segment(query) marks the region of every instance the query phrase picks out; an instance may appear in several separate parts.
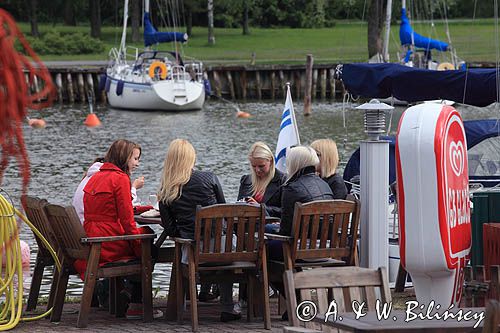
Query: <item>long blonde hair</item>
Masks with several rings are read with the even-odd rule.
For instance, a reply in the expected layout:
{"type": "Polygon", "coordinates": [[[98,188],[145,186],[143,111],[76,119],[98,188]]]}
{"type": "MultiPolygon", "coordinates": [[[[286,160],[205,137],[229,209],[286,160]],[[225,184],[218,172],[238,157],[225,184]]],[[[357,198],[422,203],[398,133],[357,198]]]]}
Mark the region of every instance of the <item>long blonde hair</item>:
{"type": "Polygon", "coordinates": [[[315,151],[311,147],[307,146],[297,146],[291,148],[288,153],[286,159],[287,175],[287,182],[300,170],[308,166],[315,166],[319,163],[319,159],[315,151]]]}
{"type": "Polygon", "coordinates": [[[320,161],[320,177],[325,178],[329,177],[335,173],[339,162],[339,158],[337,146],[334,140],[328,139],[319,139],[311,143],[311,147],[316,151],[320,161]]]}
{"type": "Polygon", "coordinates": [[[163,170],[158,193],[158,200],[163,202],[168,205],[182,195],[182,188],[190,179],[195,162],[196,156],[195,150],[189,141],[182,139],[175,139],[170,143],[164,162],[163,170]]]}
{"type": "Polygon", "coordinates": [[[253,167],[251,167],[252,189],[252,194],[254,195],[258,193],[264,193],[268,185],[274,177],[275,173],[275,167],[274,156],[272,152],[268,146],[263,142],[258,141],[254,143],[251,147],[249,152],[248,157],[250,164],[252,159],[263,159],[271,161],[270,168],[269,172],[267,176],[262,178],[258,178],[253,167]]]}

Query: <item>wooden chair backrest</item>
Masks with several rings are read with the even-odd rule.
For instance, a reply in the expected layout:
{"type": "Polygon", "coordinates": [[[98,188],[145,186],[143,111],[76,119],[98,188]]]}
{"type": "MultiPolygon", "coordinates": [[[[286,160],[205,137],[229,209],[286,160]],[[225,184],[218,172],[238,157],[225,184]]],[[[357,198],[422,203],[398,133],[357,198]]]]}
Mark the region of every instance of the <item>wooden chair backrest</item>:
{"type": "Polygon", "coordinates": [[[61,246],[62,254],[70,260],[81,259],[87,259],[89,252],[89,246],[81,243],[81,239],[87,236],[83,227],[73,206],[64,207],[59,205],[49,204],[46,208],[47,215],[57,240],[61,246]]]}
{"type": "Polygon", "coordinates": [[[230,263],[236,261],[251,261],[258,262],[264,243],[265,205],[235,204],[219,204],[205,207],[198,206],[196,211],[195,232],[195,261],[196,265],[207,262],[230,263]]]}
{"type": "Polygon", "coordinates": [[[360,215],[360,205],[358,200],[354,199],[353,201],[343,200],[322,200],[305,203],[296,203],[294,213],[292,231],[293,242],[291,249],[291,258],[293,263],[298,259],[309,259],[332,258],[346,261],[346,265],[355,265],[354,259],[360,215]]]}
{"type": "MultiPolygon", "coordinates": [[[[300,322],[296,314],[297,303],[296,292],[300,295],[299,302],[306,301],[313,301],[316,305],[318,314],[327,314],[330,304],[335,304],[338,313],[347,312],[352,312],[352,302],[357,300],[360,304],[365,301],[365,307],[364,311],[374,311],[378,299],[382,310],[384,303],[389,304],[391,301],[391,296],[386,269],[382,267],[378,269],[371,269],[351,266],[349,267],[328,267],[311,269],[300,272],[294,272],[290,270],[285,271],[284,276],[286,295],[293,326],[300,326],[300,322]]],[[[307,322],[305,327],[314,328],[313,322],[307,322]]]]}
{"type": "MultiPolygon", "coordinates": [[[[40,231],[41,235],[45,238],[56,252],[58,251],[58,244],[45,211],[45,207],[48,205],[48,201],[40,198],[27,195],[22,195],[21,200],[26,216],[31,223],[40,231]]],[[[34,234],[36,241],[38,245],[38,250],[41,256],[51,256],[45,245],[39,237],[35,234],[34,234]]]]}

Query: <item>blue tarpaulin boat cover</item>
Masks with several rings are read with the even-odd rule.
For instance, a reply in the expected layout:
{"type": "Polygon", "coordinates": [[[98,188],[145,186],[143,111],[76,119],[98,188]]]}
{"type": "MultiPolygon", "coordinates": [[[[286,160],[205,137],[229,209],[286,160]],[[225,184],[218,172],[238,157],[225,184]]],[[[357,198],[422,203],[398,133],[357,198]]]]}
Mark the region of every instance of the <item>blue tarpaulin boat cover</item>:
{"type": "Polygon", "coordinates": [[[187,34],[178,32],[159,32],[155,29],[150,20],[149,13],[145,11],[144,16],[144,45],[147,47],[158,43],[165,42],[173,42],[171,41],[183,42],[187,41],[187,34]]]}
{"type": "MultiPolygon", "coordinates": [[[[464,121],[464,126],[467,144],[467,149],[469,150],[481,142],[489,138],[500,136],[500,122],[496,119],[483,119],[479,120],[468,120],[464,121]]],[[[350,157],[344,170],[343,179],[349,181],[354,177],[360,174],[360,149],[358,148],[350,157]]],[[[389,184],[393,183],[396,179],[395,158],[395,148],[396,140],[395,136],[381,136],[380,139],[389,141],[389,184]]],[[[499,152],[496,156],[488,156],[493,160],[498,160],[499,152]]]]}
{"type": "Polygon", "coordinates": [[[496,69],[474,69],[441,71],[415,68],[392,63],[382,64],[372,64],[360,63],[358,64],[344,64],[339,74],[340,78],[349,92],[354,95],[370,98],[387,98],[392,96],[402,101],[413,102],[428,100],[443,99],[476,106],[487,106],[497,101],[496,69]]]}
{"type": "Polygon", "coordinates": [[[448,44],[444,42],[426,37],[414,32],[411,26],[408,18],[406,13],[406,9],[402,7],[401,21],[399,35],[400,33],[400,37],[401,45],[413,45],[419,48],[422,48],[428,51],[434,49],[441,51],[446,51],[448,48],[448,44]]]}

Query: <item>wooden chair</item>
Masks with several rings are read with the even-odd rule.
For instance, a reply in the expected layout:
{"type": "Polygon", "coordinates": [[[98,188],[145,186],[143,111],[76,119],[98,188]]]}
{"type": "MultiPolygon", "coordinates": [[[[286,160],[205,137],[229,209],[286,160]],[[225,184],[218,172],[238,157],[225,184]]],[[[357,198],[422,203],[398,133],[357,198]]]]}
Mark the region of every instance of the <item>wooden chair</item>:
{"type": "Polygon", "coordinates": [[[358,199],[352,201],[344,200],[323,200],[306,203],[296,203],[293,217],[292,236],[286,236],[271,234],[266,234],[266,238],[282,241],[284,261],[269,261],[273,265],[281,265],[283,270],[291,270],[304,267],[345,266],[356,265],[356,247],[360,214],[360,205],[358,199]]]}
{"type": "MultiPolygon", "coordinates": [[[[112,287],[118,285],[116,278],[140,274],[142,284],[143,322],[149,322],[153,320],[152,293],[152,274],[151,251],[151,242],[155,235],[151,234],[88,238],[73,206],[66,207],[48,204],[45,209],[55,236],[60,245],[59,256],[62,260],[62,268],[57,280],[57,287],[54,297],[54,306],[50,321],[59,321],[62,313],[69,275],[73,268],[74,261],[78,259],[87,260],[83,291],[77,323],[77,327],[82,328],[87,326],[93,291],[98,278],[110,278],[112,287]],[[111,241],[136,240],[141,240],[141,259],[128,262],[120,262],[112,263],[99,267],[99,261],[102,243],[111,241]]],[[[117,303],[117,293],[114,289],[114,297],[110,297],[110,309],[122,305],[117,303]]]]}
{"type": "Polygon", "coordinates": [[[193,331],[198,331],[198,313],[197,309],[196,284],[202,281],[207,283],[232,282],[246,282],[248,286],[248,306],[247,319],[251,321],[253,314],[253,292],[255,283],[258,277],[263,303],[264,327],[270,329],[270,316],[266,254],[264,242],[265,205],[260,206],[245,204],[219,204],[202,208],[198,206],[196,211],[195,232],[194,240],[175,238],[176,246],[176,264],[180,273],[176,275],[177,297],[177,309],[178,321],[182,324],[182,314],[184,307],[184,296],[183,277],[188,278],[192,327],[193,331]],[[187,265],[181,263],[181,246],[187,246],[188,261],[187,265]]]}
{"type": "MultiPolygon", "coordinates": [[[[297,305],[304,301],[311,301],[317,306],[317,313],[323,315],[327,312],[332,301],[336,304],[338,313],[353,311],[352,306],[352,301],[365,302],[365,311],[375,311],[377,300],[382,304],[391,302],[391,296],[386,269],[382,267],[378,269],[372,269],[356,267],[329,267],[305,270],[301,272],[285,271],[284,276],[285,288],[287,299],[287,306],[291,328],[284,328],[284,332],[308,332],[318,327],[313,321],[301,323],[296,314],[297,305]],[[300,294],[299,301],[297,301],[296,294],[300,294]],[[305,329],[300,328],[301,324],[305,324],[305,329]]],[[[320,328],[327,331],[327,326],[320,328]]]]}
{"type": "MultiPolygon", "coordinates": [[[[55,281],[58,275],[58,271],[54,264],[54,260],[46,245],[37,234],[34,234],[38,247],[37,256],[35,264],[28,298],[26,307],[26,311],[34,310],[36,307],[44,271],[45,267],[52,266],[54,265],[54,271],[48,302],[47,309],[51,309],[53,302],[53,296],[56,285],[55,281]]],[[[28,220],[39,230],[41,234],[48,242],[53,249],[57,253],[58,249],[58,245],[51,228],[45,211],[45,207],[48,203],[47,200],[27,195],[22,195],[21,201],[28,220]]]]}

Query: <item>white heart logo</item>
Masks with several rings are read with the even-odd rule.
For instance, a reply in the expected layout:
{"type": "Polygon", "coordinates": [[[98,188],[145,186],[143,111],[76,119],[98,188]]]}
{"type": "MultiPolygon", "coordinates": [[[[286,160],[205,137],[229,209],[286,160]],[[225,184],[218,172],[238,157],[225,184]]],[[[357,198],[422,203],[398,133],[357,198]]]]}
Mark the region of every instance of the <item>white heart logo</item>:
{"type": "Polygon", "coordinates": [[[464,168],[464,159],[465,157],[463,145],[461,141],[457,142],[452,141],[450,144],[449,149],[449,153],[450,163],[453,171],[458,178],[463,172],[464,168]]]}

